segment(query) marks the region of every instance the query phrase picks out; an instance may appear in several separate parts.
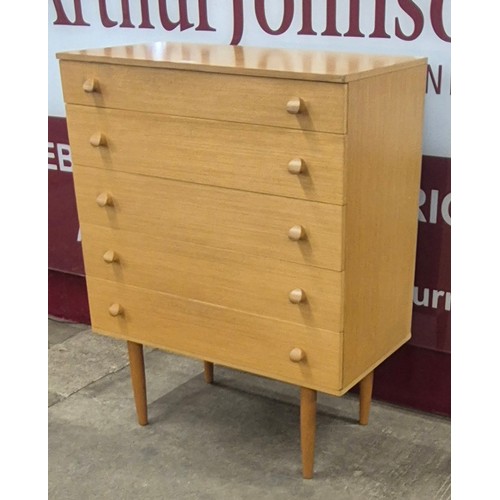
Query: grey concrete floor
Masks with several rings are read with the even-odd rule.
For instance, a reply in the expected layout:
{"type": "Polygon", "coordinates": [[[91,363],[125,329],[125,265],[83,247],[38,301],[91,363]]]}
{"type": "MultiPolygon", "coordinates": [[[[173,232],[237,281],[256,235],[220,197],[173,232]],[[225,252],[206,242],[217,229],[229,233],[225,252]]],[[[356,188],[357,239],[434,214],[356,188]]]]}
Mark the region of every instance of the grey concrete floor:
{"type": "Polygon", "coordinates": [[[292,386],[216,366],[214,385],[204,384],[201,362],[151,349],[145,350],[148,402],[150,425],[141,428],[136,422],[125,343],[91,333],[87,326],[48,320],[49,399],[49,499],[138,499],[263,500],[298,499],[337,500],[392,499],[438,500],[450,498],[450,419],[404,409],[374,400],[368,427],[357,425],[357,401],[354,394],[340,398],[319,394],[314,480],[301,479],[298,390],[292,386]]]}

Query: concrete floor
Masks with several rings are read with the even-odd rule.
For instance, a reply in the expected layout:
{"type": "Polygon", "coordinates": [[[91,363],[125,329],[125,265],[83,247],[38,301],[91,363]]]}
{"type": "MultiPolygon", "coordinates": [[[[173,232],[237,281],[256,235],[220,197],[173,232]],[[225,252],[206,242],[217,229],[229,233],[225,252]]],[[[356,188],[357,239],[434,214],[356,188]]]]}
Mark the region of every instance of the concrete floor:
{"type": "Polygon", "coordinates": [[[204,384],[201,362],[150,349],[145,351],[150,426],[140,427],[136,422],[125,343],[90,333],[87,326],[48,320],[49,352],[49,496],[50,500],[93,499],[257,500],[304,499],[331,500],[397,499],[434,500],[450,498],[450,420],[373,401],[369,426],[357,425],[357,398],[349,394],[341,398],[319,395],[314,480],[302,480],[300,463],[298,390],[291,386],[216,366],[214,386],[204,384]]]}

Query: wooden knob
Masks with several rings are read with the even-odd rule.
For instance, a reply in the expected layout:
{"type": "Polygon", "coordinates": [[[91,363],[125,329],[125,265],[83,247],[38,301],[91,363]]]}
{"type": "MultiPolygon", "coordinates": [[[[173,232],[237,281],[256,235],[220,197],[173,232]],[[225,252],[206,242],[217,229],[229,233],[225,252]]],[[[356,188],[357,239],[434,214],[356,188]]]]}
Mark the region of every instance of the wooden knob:
{"type": "Polygon", "coordinates": [[[288,234],[289,239],[293,240],[294,241],[298,241],[304,239],[305,239],[306,235],[305,230],[301,225],[295,225],[289,229],[288,234]]]}
{"type": "Polygon", "coordinates": [[[113,303],[108,309],[109,314],[114,317],[118,316],[123,314],[123,307],[118,303],[113,303]]]}
{"type": "Polygon", "coordinates": [[[84,82],[82,87],[84,91],[89,93],[98,92],[99,87],[98,85],[98,81],[94,78],[89,78],[84,82]]]}
{"type": "Polygon", "coordinates": [[[96,132],[91,136],[89,141],[92,146],[96,147],[105,146],[107,145],[107,141],[105,135],[101,132],[96,132]]]}
{"type": "Polygon", "coordinates": [[[301,349],[296,347],[291,350],[289,354],[289,357],[292,362],[296,362],[297,363],[305,359],[306,355],[304,351],[301,349]]]}
{"type": "Polygon", "coordinates": [[[304,104],[301,98],[297,97],[294,97],[287,102],[286,109],[288,113],[295,114],[299,114],[304,108],[304,104]]]}
{"type": "Polygon", "coordinates": [[[302,173],[305,172],[305,163],[303,159],[301,158],[296,158],[291,160],[288,164],[288,169],[289,173],[297,175],[302,173]]]}
{"type": "Polygon", "coordinates": [[[298,304],[302,302],[305,302],[306,298],[305,293],[302,289],[298,288],[294,289],[289,292],[289,301],[295,304],[298,304]]]}
{"type": "Polygon", "coordinates": [[[118,256],[116,252],[112,250],[108,250],[103,256],[103,260],[107,263],[109,263],[118,262],[119,260],[118,256]]]}
{"type": "Polygon", "coordinates": [[[106,192],[102,192],[96,199],[96,203],[101,207],[112,206],[113,204],[113,200],[110,194],[106,192]]]}

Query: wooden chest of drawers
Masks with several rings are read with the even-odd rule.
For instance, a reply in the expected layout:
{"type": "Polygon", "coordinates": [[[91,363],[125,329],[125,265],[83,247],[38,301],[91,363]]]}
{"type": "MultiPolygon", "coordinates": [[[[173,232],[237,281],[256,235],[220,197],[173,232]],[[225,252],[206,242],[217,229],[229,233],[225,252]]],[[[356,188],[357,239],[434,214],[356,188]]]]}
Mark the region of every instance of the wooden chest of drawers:
{"type": "Polygon", "coordinates": [[[93,331],[127,340],[139,423],[147,423],[142,345],[147,345],[204,360],[206,381],[212,382],[214,363],[298,385],[301,389],[301,438],[304,477],[312,477],[316,390],[339,396],[360,382],[360,423],[367,424],[374,368],[410,338],[426,61],[422,58],[387,57],[235,47],[157,43],[59,54],[71,147],[93,331]]]}

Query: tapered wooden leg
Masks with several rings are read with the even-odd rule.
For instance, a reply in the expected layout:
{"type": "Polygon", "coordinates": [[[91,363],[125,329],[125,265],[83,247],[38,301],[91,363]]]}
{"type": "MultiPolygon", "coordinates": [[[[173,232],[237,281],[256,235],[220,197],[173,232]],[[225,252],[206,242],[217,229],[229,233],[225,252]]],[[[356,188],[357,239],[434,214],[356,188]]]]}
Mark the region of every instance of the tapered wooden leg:
{"type": "Polygon", "coordinates": [[[315,439],[316,427],[316,421],[317,391],[307,388],[301,387],[300,408],[300,421],[301,447],[303,471],[303,479],[311,479],[313,476],[315,439]]]}
{"type": "Polygon", "coordinates": [[[148,424],[147,409],[147,405],[146,384],[144,363],[143,350],[143,345],[135,342],[127,341],[129,355],[131,379],[135,402],[138,423],[143,426],[148,424]]]}
{"type": "Polygon", "coordinates": [[[214,364],[210,362],[204,361],[204,375],[205,381],[208,385],[213,383],[214,375],[214,364]]]}
{"type": "Polygon", "coordinates": [[[361,380],[359,384],[359,425],[366,425],[368,424],[372,395],[374,372],[372,371],[361,380]]]}

